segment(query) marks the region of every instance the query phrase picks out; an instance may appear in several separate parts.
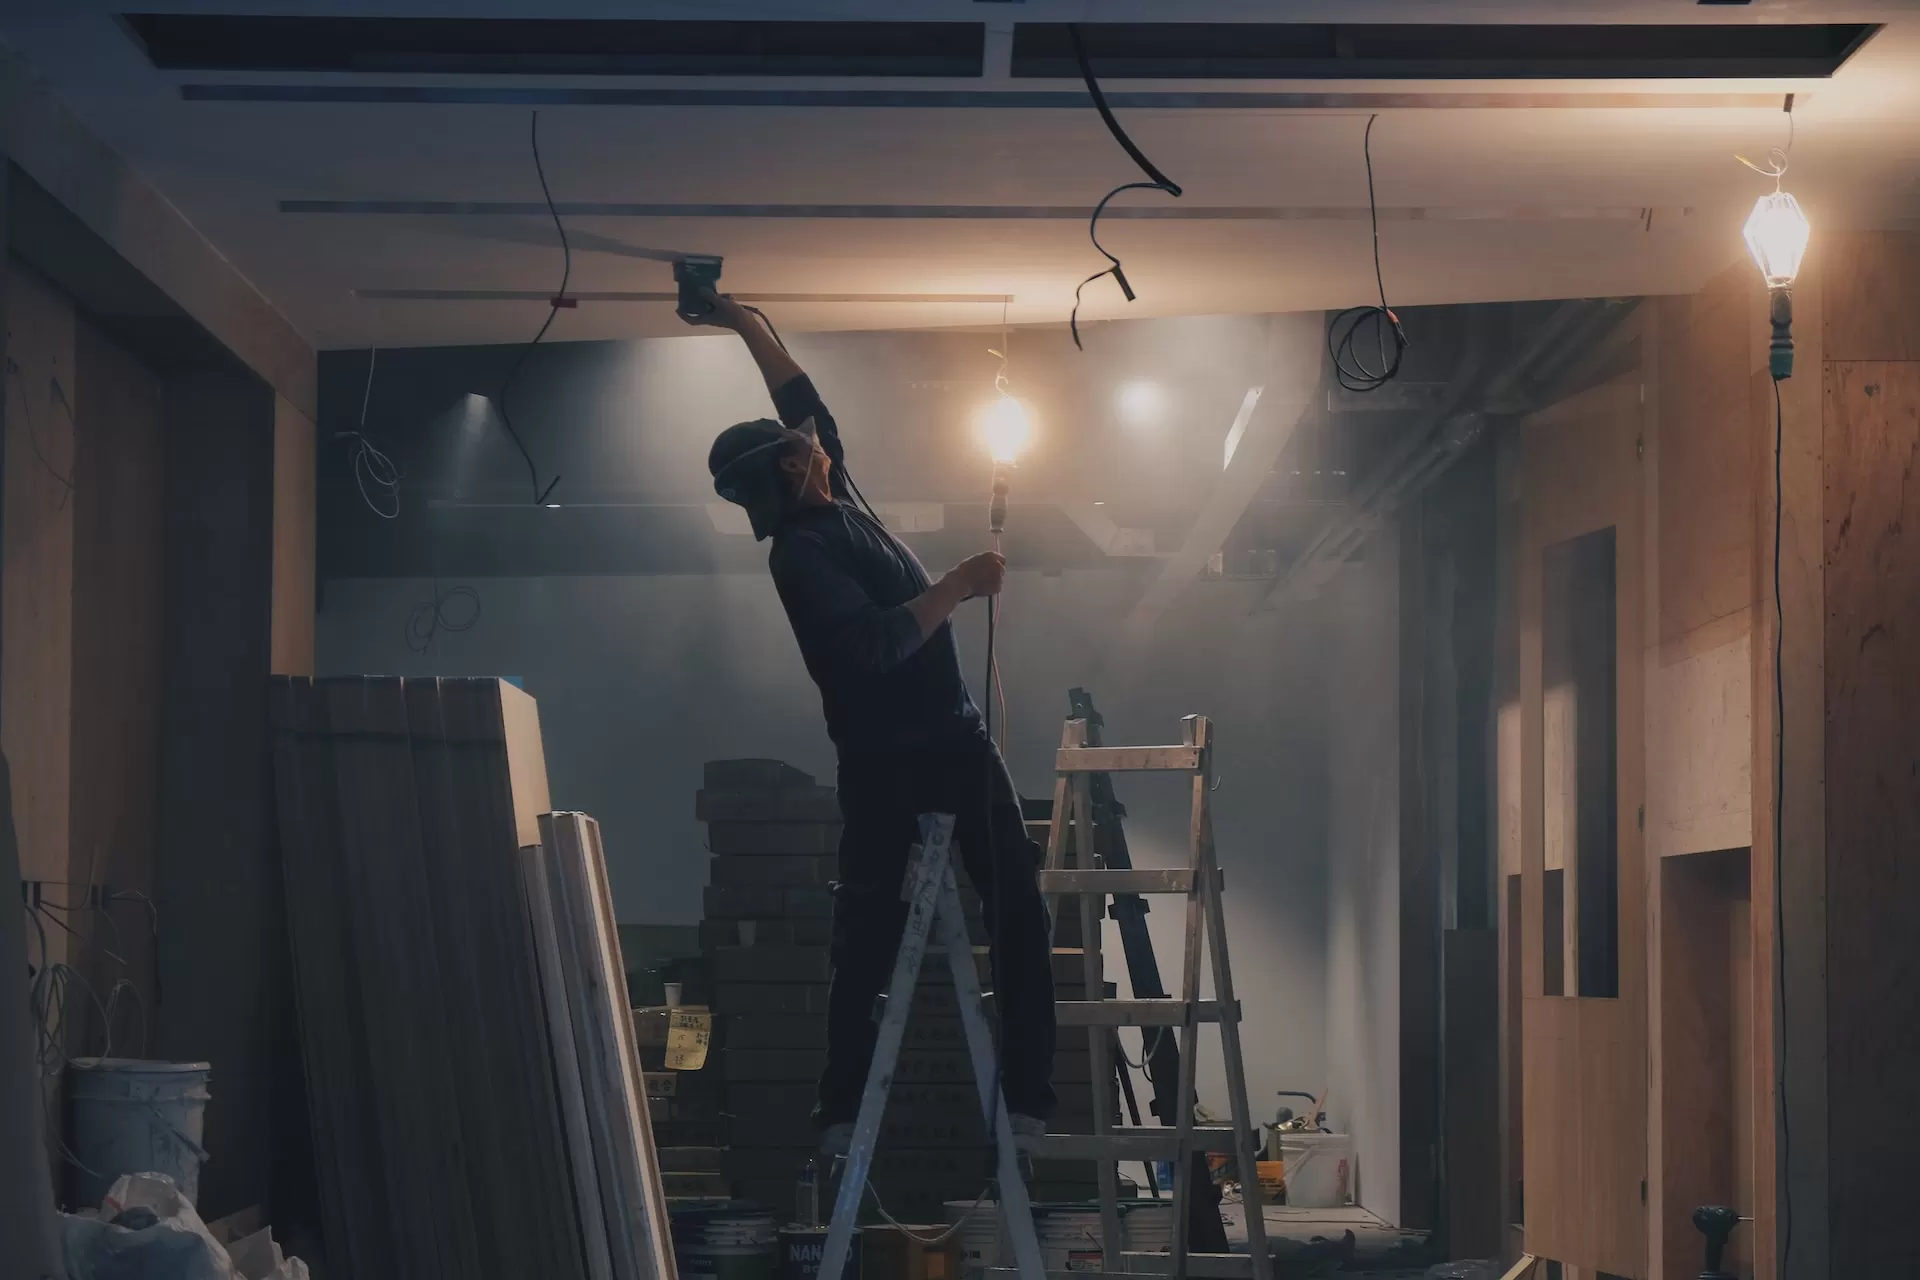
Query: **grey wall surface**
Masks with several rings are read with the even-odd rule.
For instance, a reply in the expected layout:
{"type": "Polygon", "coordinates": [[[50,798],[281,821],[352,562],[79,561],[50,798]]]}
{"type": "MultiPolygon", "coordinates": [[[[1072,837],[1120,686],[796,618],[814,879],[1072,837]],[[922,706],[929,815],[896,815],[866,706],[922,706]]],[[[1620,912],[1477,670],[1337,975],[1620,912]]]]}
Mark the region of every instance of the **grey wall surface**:
{"type": "MultiPolygon", "coordinates": [[[[439,634],[429,654],[414,653],[403,640],[407,614],[433,590],[425,581],[354,579],[329,583],[318,619],[320,672],[518,676],[539,702],[554,804],[593,813],[604,825],[616,911],[624,923],[697,922],[708,868],[693,804],[704,760],[736,756],[776,756],[832,782],[833,758],[810,683],[769,579],[743,575],[474,579],[484,610],[472,629],[439,634]]],[[[1126,689],[1102,687],[1097,675],[1105,645],[1141,588],[1129,573],[1103,570],[1011,574],[1004,600],[999,660],[1007,688],[1010,761],[1023,793],[1046,795],[1069,686],[1087,683],[1107,717],[1109,742],[1175,742],[1181,714],[1204,712],[1216,720],[1221,786],[1214,799],[1235,980],[1246,1007],[1250,1093],[1256,1115],[1269,1115],[1276,1088],[1316,1088],[1326,1074],[1321,1028],[1326,994],[1320,680],[1310,617],[1248,614],[1248,597],[1233,583],[1200,583],[1161,635],[1145,677],[1126,689]]],[[[1188,794],[1174,779],[1147,777],[1122,783],[1132,847],[1140,865],[1169,865],[1185,860],[1188,794]]],[[[969,605],[960,618],[962,657],[976,692],[983,685],[984,611],[969,605]]],[[[1182,916],[1168,905],[1149,917],[1167,980],[1177,973],[1182,916]]],[[[1200,1057],[1202,1100],[1225,1111],[1217,1052],[1200,1057]]],[[[1115,937],[1108,972],[1125,981],[1115,937]]]]}
{"type": "Polygon", "coordinates": [[[1400,1151],[1399,758],[1398,570],[1395,538],[1379,535],[1368,542],[1366,561],[1349,568],[1330,588],[1324,601],[1332,644],[1326,685],[1329,765],[1326,898],[1326,1059],[1333,1087],[1326,1104],[1330,1127],[1354,1136],[1359,1201],[1392,1223],[1401,1221],[1400,1151]]]}
{"type": "Polygon", "coordinates": [[[156,895],[162,920],[158,942],[160,985],[156,1048],[160,1057],[214,1064],[205,1142],[218,1156],[204,1171],[199,1207],[212,1218],[258,1202],[288,1164],[304,1137],[291,975],[273,810],[266,718],[271,602],[273,392],[249,375],[195,370],[170,376],[166,384],[167,470],[163,714],[156,895]]]}

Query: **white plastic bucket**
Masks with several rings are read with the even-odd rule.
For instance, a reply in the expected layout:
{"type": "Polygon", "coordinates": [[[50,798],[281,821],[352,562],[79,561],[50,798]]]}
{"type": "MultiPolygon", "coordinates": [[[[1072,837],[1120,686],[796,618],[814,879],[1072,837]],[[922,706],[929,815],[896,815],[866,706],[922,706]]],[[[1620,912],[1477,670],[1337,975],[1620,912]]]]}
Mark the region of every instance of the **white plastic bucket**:
{"type": "Polygon", "coordinates": [[[181,1063],[113,1058],[77,1058],[69,1062],[68,1077],[72,1122],[79,1204],[97,1206],[116,1179],[123,1174],[158,1173],[170,1177],[189,1204],[197,1199],[199,1171],[207,1156],[202,1143],[210,1066],[207,1062],[181,1063]]]}
{"type": "Polygon", "coordinates": [[[992,1201],[983,1201],[976,1207],[973,1201],[949,1201],[944,1204],[948,1226],[959,1226],[957,1236],[960,1275],[969,1279],[981,1275],[986,1268],[1002,1265],[1009,1260],[1002,1255],[999,1205],[992,1201]]]}
{"type": "Polygon", "coordinates": [[[1159,1199],[1135,1199],[1121,1202],[1123,1248],[1129,1252],[1165,1253],[1171,1251],[1173,1232],[1173,1206],[1169,1190],[1159,1199]]]}
{"type": "Polygon", "coordinates": [[[1291,1207],[1325,1208],[1345,1206],[1351,1198],[1353,1153],[1350,1135],[1309,1132],[1279,1131],[1287,1204],[1291,1207]]]}
{"type": "Polygon", "coordinates": [[[1100,1212],[1097,1205],[1035,1205],[1034,1210],[1035,1226],[1045,1268],[1048,1272],[1099,1272],[1103,1270],[1103,1256],[1100,1212]]]}

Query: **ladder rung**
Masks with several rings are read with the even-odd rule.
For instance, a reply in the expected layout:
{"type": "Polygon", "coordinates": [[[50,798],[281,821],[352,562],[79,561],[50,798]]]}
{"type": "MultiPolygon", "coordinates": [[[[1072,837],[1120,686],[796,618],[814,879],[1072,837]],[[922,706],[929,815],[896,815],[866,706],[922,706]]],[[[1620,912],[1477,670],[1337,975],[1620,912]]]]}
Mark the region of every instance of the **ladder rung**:
{"type": "MultiPolygon", "coordinates": [[[[1171,1273],[1171,1253],[1126,1252],[1122,1257],[1128,1268],[1124,1271],[1047,1271],[1047,1280],[1130,1280],[1141,1275],[1167,1275],[1171,1273]]],[[[1253,1275],[1250,1255],[1241,1254],[1210,1254],[1188,1253],[1185,1275],[1199,1280],[1243,1280],[1253,1275]]],[[[1019,1280],[1021,1274],[1016,1267],[987,1267],[981,1275],[998,1280],[1019,1280]]]]}
{"type": "MultiPolygon", "coordinates": [[[[1140,1161],[1172,1159],[1180,1154],[1179,1130],[1169,1127],[1115,1129],[1106,1134],[1053,1134],[1021,1140],[1021,1151],[1038,1158],[1098,1161],[1140,1161]]],[[[1186,1150],[1228,1153],[1234,1151],[1235,1131],[1228,1126],[1202,1126],[1192,1130],[1186,1150]]]]}
{"type": "Polygon", "coordinates": [[[1192,891],[1194,878],[1191,869],[1079,869],[1038,872],[1039,886],[1042,893],[1057,894],[1088,893],[1113,894],[1135,894],[1154,893],[1187,894],[1192,891]]]}
{"type": "MultiPolygon", "coordinates": [[[[1187,1005],[1185,1001],[1172,998],[1136,1000],[1056,1001],[1056,1025],[1077,1027],[1096,1026],[1175,1027],[1185,1025],[1187,1005]]],[[[1217,1001],[1199,1001],[1194,1004],[1195,1022],[1217,1022],[1223,1019],[1223,1005],[1217,1001]]],[[[1227,1012],[1236,1022],[1239,1018],[1240,1011],[1236,1000],[1227,1012]]]]}
{"type": "MultiPolygon", "coordinates": [[[[1196,1280],[1242,1280],[1253,1275],[1252,1258],[1246,1254],[1214,1254],[1188,1253],[1183,1274],[1196,1280]]],[[[1145,1274],[1167,1275],[1172,1273],[1170,1253],[1124,1252],[1121,1257],[1126,1269],[1122,1274],[1135,1275],[1145,1274]]]]}
{"type": "Polygon", "coordinates": [[[1058,749],[1056,768],[1061,773],[1156,771],[1194,771],[1201,767],[1203,749],[1195,746],[1172,746],[1112,747],[1063,747],[1058,749]]]}

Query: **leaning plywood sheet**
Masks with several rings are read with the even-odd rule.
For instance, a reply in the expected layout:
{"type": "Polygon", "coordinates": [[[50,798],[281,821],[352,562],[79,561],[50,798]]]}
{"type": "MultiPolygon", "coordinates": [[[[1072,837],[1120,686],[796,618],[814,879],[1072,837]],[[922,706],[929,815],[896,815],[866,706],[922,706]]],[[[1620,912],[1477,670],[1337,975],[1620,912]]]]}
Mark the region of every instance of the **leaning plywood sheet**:
{"type": "Polygon", "coordinates": [[[516,1114],[495,1117],[507,1184],[519,1190],[518,1248],[533,1259],[533,1272],[502,1266],[499,1275],[586,1275],[567,1159],[560,1105],[545,1026],[534,946],[519,869],[520,814],[534,804],[546,804],[546,780],[534,703],[523,692],[500,680],[447,678],[437,683],[454,793],[460,797],[454,816],[460,837],[444,869],[447,877],[461,879],[472,913],[473,970],[469,983],[483,1007],[477,1009],[499,1095],[518,1099],[516,1114]]]}
{"type": "Polygon", "coordinates": [[[597,823],[582,813],[557,813],[540,817],[540,829],[561,966],[583,1078],[583,1091],[594,1142],[594,1155],[616,1276],[623,1280],[672,1280],[676,1276],[666,1205],[652,1136],[643,1075],[636,1046],[597,823]]]}
{"type": "Polygon", "coordinates": [[[499,680],[277,679],[272,701],[281,839],[316,1162],[329,1254],[341,1275],[428,1280],[616,1280],[587,1262],[518,851],[549,801],[533,701],[499,680]]]}
{"type": "Polygon", "coordinates": [[[375,1076],[370,1101],[379,1120],[394,1220],[407,1276],[459,1278],[481,1274],[471,1203],[465,1185],[465,1154],[447,1028],[444,979],[435,950],[437,890],[424,865],[402,691],[399,679],[370,677],[321,681],[334,749],[344,865],[351,880],[348,919],[363,976],[362,999],[375,1076]]]}
{"type": "Polygon", "coordinates": [[[592,1280],[612,1280],[614,1273],[604,1205],[593,1145],[593,1124],[587,1104],[575,1028],[548,869],[549,858],[543,846],[533,845],[521,850],[521,866],[562,1113],[564,1119],[577,1213],[592,1280]]]}
{"type": "Polygon", "coordinates": [[[373,1086],[362,1017],[361,976],[351,939],[342,926],[348,891],[339,855],[332,758],[325,714],[312,680],[302,677],[274,677],[270,693],[278,823],[299,1020],[328,1257],[344,1275],[391,1275],[398,1271],[388,1226],[386,1185],[373,1109],[362,1104],[373,1086]]]}

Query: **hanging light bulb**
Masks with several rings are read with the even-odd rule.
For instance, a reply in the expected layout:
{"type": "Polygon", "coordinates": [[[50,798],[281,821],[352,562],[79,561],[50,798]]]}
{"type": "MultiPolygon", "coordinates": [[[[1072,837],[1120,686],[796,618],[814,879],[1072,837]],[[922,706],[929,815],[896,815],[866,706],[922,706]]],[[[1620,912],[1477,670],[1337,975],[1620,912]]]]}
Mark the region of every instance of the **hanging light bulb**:
{"type": "Polygon", "coordinates": [[[985,408],[981,416],[981,432],[994,463],[1010,465],[1016,462],[1029,441],[1031,431],[1030,416],[1024,403],[1012,395],[1003,392],[985,408]]]}
{"type": "Polygon", "coordinates": [[[1810,239],[1810,225],[1796,198],[1780,189],[1758,199],[1745,224],[1744,239],[1769,288],[1776,290],[1790,288],[1798,274],[1810,239]]]}
{"type": "Polygon", "coordinates": [[[1758,199],[1743,228],[1744,240],[1770,291],[1769,316],[1772,332],[1769,353],[1769,371],[1775,382],[1791,377],[1793,361],[1791,288],[1799,272],[1810,238],[1810,224],[1796,199],[1781,187],[1793,141],[1793,94],[1784,97],[1783,110],[1789,119],[1786,147],[1770,150],[1766,167],[1738,155],[1736,159],[1754,171],[1775,179],[1775,191],[1758,199]]]}

